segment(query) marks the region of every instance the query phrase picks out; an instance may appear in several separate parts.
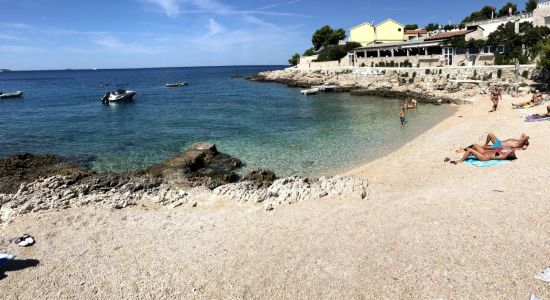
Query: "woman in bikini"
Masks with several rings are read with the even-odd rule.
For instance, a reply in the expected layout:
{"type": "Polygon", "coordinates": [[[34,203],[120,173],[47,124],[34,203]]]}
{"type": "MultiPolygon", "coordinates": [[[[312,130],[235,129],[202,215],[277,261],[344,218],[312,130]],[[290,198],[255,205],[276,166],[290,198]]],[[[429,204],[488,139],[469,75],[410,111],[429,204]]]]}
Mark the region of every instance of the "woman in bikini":
{"type": "Polygon", "coordinates": [[[535,105],[539,104],[543,97],[542,93],[538,90],[536,90],[535,94],[530,101],[516,104],[512,103],[512,106],[515,107],[521,107],[531,105],[535,105]]]}
{"type": "Polygon", "coordinates": [[[482,161],[497,160],[513,160],[517,159],[515,152],[516,150],[503,151],[502,148],[500,151],[494,150],[486,150],[482,153],[475,150],[471,148],[466,148],[463,157],[457,161],[453,161],[449,158],[445,158],[444,162],[449,162],[456,165],[457,164],[462,163],[471,156],[475,156],[478,160],[482,161]]]}
{"type": "Polygon", "coordinates": [[[491,92],[491,100],[493,103],[493,108],[488,112],[492,112],[496,111],[499,103],[499,100],[502,100],[502,96],[500,91],[499,88],[495,87],[491,92]]]}

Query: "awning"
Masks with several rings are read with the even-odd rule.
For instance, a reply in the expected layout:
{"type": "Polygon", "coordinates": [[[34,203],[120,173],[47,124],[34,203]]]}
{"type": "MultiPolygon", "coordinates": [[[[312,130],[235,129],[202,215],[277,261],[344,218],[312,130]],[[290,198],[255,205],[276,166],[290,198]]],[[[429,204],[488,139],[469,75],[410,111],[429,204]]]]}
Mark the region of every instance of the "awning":
{"type": "Polygon", "coordinates": [[[427,47],[438,46],[441,44],[437,43],[430,43],[426,44],[421,44],[409,45],[403,46],[401,47],[405,49],[410,48],[414,48],[427,47]]]}

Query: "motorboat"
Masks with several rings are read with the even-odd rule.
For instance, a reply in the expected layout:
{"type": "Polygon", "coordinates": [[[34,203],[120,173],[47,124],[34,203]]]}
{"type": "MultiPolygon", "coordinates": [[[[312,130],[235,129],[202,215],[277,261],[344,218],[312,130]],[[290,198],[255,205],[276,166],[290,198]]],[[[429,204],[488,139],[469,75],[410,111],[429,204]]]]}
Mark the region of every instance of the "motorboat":
{"type": "Polygon", "coordinates": [[[123,89],[117,89],[116,91],[112,91],[105,94],[102,98],[102,102],[108,103],[109,102],[116,102],[131,101],[136,94],[136,92],[123,89]]]}
{"type": "Polygon", "coordinates": [[[0,92],[0,99],[17,98],[18,98],[23,96],[23,92],[19,91],[17,91],[13,93],[6,93],[0,92]]]}
{"type": "Polygon", "coordinates": [[[167,87],[181,87],[186,86],[189,84],[186,82],[179,82],[175,83],[168,83],[164,85],[167,87]]]}
{"type": "Polygon", "coordinates": [[[301,90],[301,94],[306,95],[312,95],[316,94],[321,90],[318,88],[313,88],[309,89],[301,90]]]}

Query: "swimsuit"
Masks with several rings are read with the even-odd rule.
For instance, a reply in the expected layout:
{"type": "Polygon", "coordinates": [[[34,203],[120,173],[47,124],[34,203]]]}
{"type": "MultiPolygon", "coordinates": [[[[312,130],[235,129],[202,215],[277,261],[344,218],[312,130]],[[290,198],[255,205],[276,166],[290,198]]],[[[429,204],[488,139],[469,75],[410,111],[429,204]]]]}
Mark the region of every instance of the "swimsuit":
{"type": "Polygon", "coordinates": [[[498,139],[497,138],[492,146],[494,150],[496,150],[500,148],[502,148],[502,144],[500,140],[498,139]]]}

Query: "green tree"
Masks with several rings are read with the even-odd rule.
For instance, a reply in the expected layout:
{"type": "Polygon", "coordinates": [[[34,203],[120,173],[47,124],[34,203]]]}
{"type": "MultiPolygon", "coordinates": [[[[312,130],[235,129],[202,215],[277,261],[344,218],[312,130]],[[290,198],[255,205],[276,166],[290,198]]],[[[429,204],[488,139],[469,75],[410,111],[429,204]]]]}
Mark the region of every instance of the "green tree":
{"type": "Polygon", "coordinates": [[[445,25],[443,28],[444,30],[449,31],[454,29],[456,27],[453,25],[445,25]]]}
{"type": "Polygon", "coordinates": [[[307,49],[304,53],[303,56],[311,56],[316,54],[315,50],[312,48],[307,49]]]}
{"type": "Polygon", "coordinates": [[[509,9],[512,8],[512,14],[514,14],[518,13],[518,9],[516,4],[509,2],[503,6],[499,11],[498,13],[498,17],[502,17],[510,15],[509,14],[509,9]]]}
{"type": "Polygon", "coordinates": [[[528,0],[530,1],[526,2],[525,9],[526,12],[533,12],[537,7],[539,1],[537,0],[528,0]]]}
{"type": "Polygon", "coordinates": [[[433,31],[439,29],[440,25],[436,23],[434,24],[435,23],[430,23],[425,26],[425,28],[428,32],[433,31]]]}
{"type": "Polygon", "coordinates": [[[346,35],[345,31],[341,28],[334,30],[330,26],[326,25],[315,31],[312,37],[312,43],[315,50],[319,50],[323,47],[326,47],[332,45],[337,45],[339,41],[345,39],[346,35]]]}
{"type": "Polygon", "coordinates": [[[356,42],[349,42],[344,45],[335,45],[327,47],[321,50],[317,59],[318,62],[329,61],[339,60],[346,56],[348,52],[356,48],[361,47],[361,44],[356,42]]]}
{"type": "Polygon", "coordinates": [[[537,65],[546,75],[550,75],[550,38],[546,38],[546,39],[540,42],[538,46],[540,50],[540,57],[537,65]]]}
{"type": "Polygon", "coordinates": [[[417,24],[408,24],[404,26],[404,30],[415,30],[419,28],[417,24]]]}
{"type": "Polygon", "coordinates": [[[493,7],[489,6],[483,6],[480,11],[473,12],[470,16],[466,17],[462,22],[463,23],[475,22],[480,21],[491,19],[493,15],[495,9],[493,7]]]}
{"type": "Polygon", "coordinates": [[[297,53],[295,53],[288,61],[289,64],[293,66],[295,66],[299,63],[300,57],[301,56],[297,53]]]}

